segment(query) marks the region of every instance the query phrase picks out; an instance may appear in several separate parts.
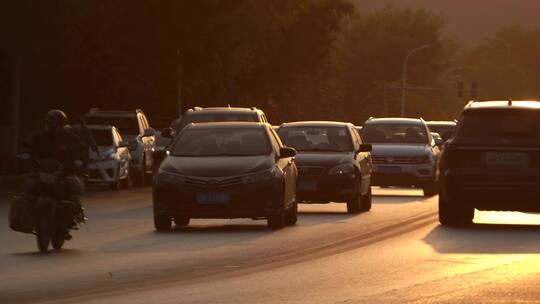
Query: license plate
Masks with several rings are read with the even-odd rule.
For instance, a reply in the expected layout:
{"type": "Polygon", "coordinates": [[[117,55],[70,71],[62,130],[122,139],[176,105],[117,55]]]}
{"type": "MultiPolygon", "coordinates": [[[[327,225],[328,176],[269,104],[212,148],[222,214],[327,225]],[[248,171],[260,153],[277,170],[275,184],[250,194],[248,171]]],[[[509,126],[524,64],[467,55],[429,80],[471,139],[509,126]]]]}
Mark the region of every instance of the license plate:
{"type": "Polygon", "coordinates": [[[317,191],[318,187],[318,186],[317,182],[309,181],[299,181],[298,184],[298,190],[301,191],[317,191]]]}
{"type": "Polygon", "coordinates": [[[197,203],[200,204],[225,204],[229,203],[230,199],[230,198],[228,193],[198,193],[196,196],[197,203]]]}
{"type": "Polygon", "coordinates": [[[528,162],[527,154],[520,152],[486,152],[484,156],[484,160],[486,165],[497,166],[526,166],[528,162]]]}
{"type": "Polygon", "coordinates": [[[401,173],[401,167],[397,166],[380,166],[378,171],[381,173],[401,173]]]}

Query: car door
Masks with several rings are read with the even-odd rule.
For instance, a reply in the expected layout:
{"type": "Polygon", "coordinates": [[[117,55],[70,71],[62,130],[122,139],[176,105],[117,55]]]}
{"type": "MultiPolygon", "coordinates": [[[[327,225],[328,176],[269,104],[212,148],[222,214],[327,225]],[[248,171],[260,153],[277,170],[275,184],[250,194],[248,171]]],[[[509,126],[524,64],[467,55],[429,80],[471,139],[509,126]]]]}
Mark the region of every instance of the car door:
{"type": "MultiPolygon", "coordinates": [[[[277,161],[277,166],[283,171],[284,179],[284,191],[285,201],[287,205],[294,203],[296,199],[296,181],[297,171],[296,166],[294,162],[294,156],[289,158],[279,158],[277,161]]],[[[279,155],[279,151],[284,146],[280,139],[276,132],[270,127],[267,128],[276,155],[279,155]]]]}
{"type": "Polygon", "coordinates": [[[360,147],[363,143],[360,136],[358,132],[354,127],[350,127],[349,129],[355,145],[356,160],[360,169],[362,190],[362,194],[367,194],[371,186],[371,179],[372,167],[371,156],[370,152],[359,152],[360,147]]]}
{"type": "MultiPolygon", "coordinates": [[[[435,142],[430,132],[426,133],[428,134],[430,145],[431,152],[434,158],[435,162],[435,166],[434,170],[436,178],[437,179],[438,179],[439,173],[439,169],[441,152],[440,150],[435,143],[435,142]]],[[[426,125],[426,130],[429,131],[429,129],[426,125]]]]}
{"type": "Polygon", "coordinates": [[[123,147],[119,144],[123,141],[120,134],[116,128],[113,128],[112,130],[114,142],[116,153],[118,157],[120,166],[119,175],[121,175],[124,173],[128,173],[129,171],[130,153],[128,148],[127,147],[123,147]]]}
{"type": "Polygon", "coordinates": [[[143,114],[138,114],[138,118],[142,126],[143,132],[142,141],[144,146],[144,150],[147,157],[146,158],[146,168],[153,168],[153,159],[151,156],[155,141],[155,136],[144,136],[145,129],[146,130],[150,128],[150,127],[146,118],[143,114]]]}

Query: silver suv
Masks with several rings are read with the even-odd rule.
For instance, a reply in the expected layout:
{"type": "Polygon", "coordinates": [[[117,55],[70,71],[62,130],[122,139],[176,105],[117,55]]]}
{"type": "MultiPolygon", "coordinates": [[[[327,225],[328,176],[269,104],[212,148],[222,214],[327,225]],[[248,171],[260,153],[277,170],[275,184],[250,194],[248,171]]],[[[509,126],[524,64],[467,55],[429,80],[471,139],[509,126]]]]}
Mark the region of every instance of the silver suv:
{"type": "Polygon", "coordinates": [[[371,153],[374,173],[373,180],[373,185],[384,186],[401,186],[422,188],[425,196],[433,196],[438,192],[438,188],[440,152],[424,120],[407,118],[370,118],[362,127],[362,138],[365,143],[372,144],[373,149],[371,153]]]}
{"type": "Polygon", "coordinates": [[[98,125],[108,125],[115,126],[121,133],[125,141],[127,141],[131,156],[131,162],[130,166],[131,172],[131,178],[135,186],[143,186],[152,181],[153,164],[152,151],[155,145],[155,130],[151,128],[146,117],[143,112],[139,109],[132,111],[104,111],[93,108],[90,112],[84,115],[84,119],[87,124],[98,125]]]}

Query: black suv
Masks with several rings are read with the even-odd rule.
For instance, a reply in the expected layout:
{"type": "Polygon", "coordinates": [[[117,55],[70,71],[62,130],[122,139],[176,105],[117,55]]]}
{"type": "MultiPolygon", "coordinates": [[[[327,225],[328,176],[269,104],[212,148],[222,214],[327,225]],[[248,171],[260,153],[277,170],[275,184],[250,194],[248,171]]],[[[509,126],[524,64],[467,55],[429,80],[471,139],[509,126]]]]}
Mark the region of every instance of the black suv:
{"type": "Polygon", "coordinates": [[[540,130],[540,102],[532,101],[490,101],[488,102],[471,102],[464,108],[453,136],[445,145],[441,162],[439,209],[439,219],[442,224],[451,225],[472,223],[475,209],[484,210],[540,212],[540,130]]]}

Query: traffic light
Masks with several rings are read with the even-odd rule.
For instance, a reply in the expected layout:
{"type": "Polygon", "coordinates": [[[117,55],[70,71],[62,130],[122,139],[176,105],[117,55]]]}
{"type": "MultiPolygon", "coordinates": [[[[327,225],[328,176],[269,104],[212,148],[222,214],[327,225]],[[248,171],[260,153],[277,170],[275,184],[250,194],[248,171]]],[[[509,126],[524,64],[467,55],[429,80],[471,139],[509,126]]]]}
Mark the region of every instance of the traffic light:
{"type": "Polygon", "coordinates": [[[471,82],[470,92],[470,96],[473,100],[474,99],[477,97],[477,83],[475,82],[471,82]]]}
{"type": "Polygon", "coordinates": [[[457,91],[457,96],[461,98],[462,97],[464,96],[464,85],[463,81],[458,81],[456,85],[457,91]]]}

